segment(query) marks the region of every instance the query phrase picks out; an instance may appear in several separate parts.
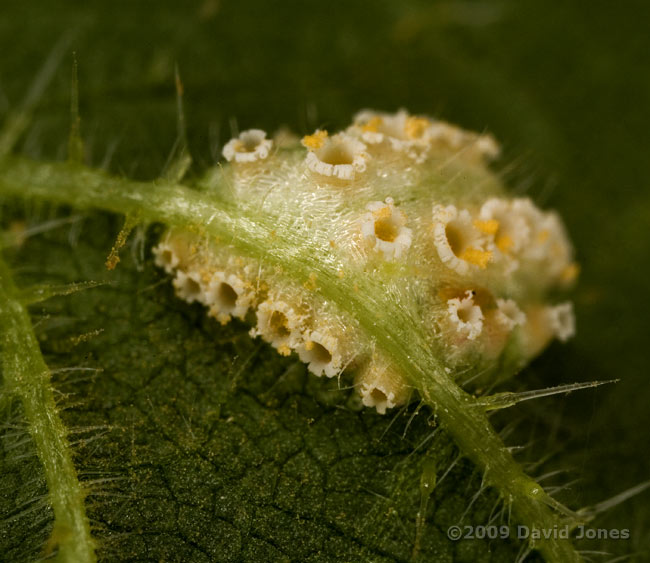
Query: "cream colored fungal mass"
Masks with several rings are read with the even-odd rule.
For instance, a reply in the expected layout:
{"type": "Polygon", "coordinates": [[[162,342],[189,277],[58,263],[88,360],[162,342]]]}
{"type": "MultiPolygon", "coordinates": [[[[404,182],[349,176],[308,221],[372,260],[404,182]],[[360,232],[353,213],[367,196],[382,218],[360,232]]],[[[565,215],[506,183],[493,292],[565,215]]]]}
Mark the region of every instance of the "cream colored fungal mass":
{"type": "Polygon", "coordinates": [[[341,299],[353,300],[360,291],[367,300],[383,298],[398,306],[405,320],[400,337],[407,338],[410,330],[422,333],[450,375],[472,373],[485,377],[505,371],[514,374],[554,338],[565,341],[576,332],[572,304],[555,300],[575,280],[578,270],[566,231],[558,214],[540,209],[529,197],[510,197],[488,162],[500,153],[492,136],[469,132],[444,122],[400,110],[393,114],[366,110],[357,114],[349,127],[332,135],[321,129],[298,140],[274,143],[259,128],[245,131],[224,145],[223,155],[228,163],[215,167],[203,182],[206,191],[222,185],[218,197],[269,227],[271,251],[304,264],[308,273],[298,279],[288,268],[268,265],[262,250],[241,256],[228,241],[211,239],[204,234],[170,227],[154,250],[156,264],[172,276],[177,297],[202,307],[221,324],[236,319],[249,323],[251,335],[267,341],[283,356],[295,355],[314,376],[339,377],[351,373],[362,404],[383,413],[417,396],[417,391],[403,379],[399,367],[362,329],[358,319],[321,293],[321,278],[341,285],[341,299]]]}

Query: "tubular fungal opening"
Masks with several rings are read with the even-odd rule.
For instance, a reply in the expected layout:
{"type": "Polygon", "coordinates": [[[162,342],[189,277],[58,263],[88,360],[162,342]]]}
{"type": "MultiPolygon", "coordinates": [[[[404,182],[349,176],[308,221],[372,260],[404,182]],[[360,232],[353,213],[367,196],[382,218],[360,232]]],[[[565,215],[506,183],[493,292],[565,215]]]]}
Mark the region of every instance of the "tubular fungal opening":
{"type": "Polygon", "coordinates": [[[305,353],[306,361],[317,366],[329,364],[332,360],[332,355],[324,346],[317,342],[311,341],[305,345],[305,353]]]}
{"type": "Polygon", "coordinates": [[[180,270],[179,269],[173,282],[177,295],[181,298],[191,303],[195,301],[202,301],[203,291],[200,278],[197,273],[192,272],[188,274],[180,270]]]}
{"type": "Polygon", "coordinates": [[[291,333],[288,327],[288,320],[286,316],[283,312],[277,310],[273,312],[269,320],[269,328],[277,337],[281,339],[288,338],[291,333]]]}
{"type": "Polygon", "coordinates": [[[260,336],[278,350],[280,354],[287,356],[301,343],[302,339],[304,316],[298,313],[294,307],[280,299],[271,297],[259,305],[257,309],[257,326],[250,332],[254,336],[260,336]]]}
{"type": "Polygon", "coordinates": [[[461,229],[459,229],[457,225],[452,222],[446,225],[445,229],[445,233],[450,249],[456,256],[460,256],[465,249],[469,246],[467,239],[461,229]]]}
{"type": "Polygon", "coordinates": [[[352,180],[356,173],[363,173],[366,169],[366,161],[368,157],[365,151],[367,146],[350,135],[342,133],[329,137],[326,131],[317,131],[312,135],[302,138],[302,145],[309,149],[306,158],[307,167],[314,172],[327,177],[337,178],[343,180],[352,180]]]}
{"type": "Polygon", "coordinates": [[[512,330],[517,326],[523,326],[526,321],[526,315],[519,307],[515,301],[511,299],[496,299],[497,307],[497,321],[508,330],[512,330]]]}
{"type": "Polygon", "coordinates": [[[163,249],[159,255],[159,265],[167,269],[172,269],[179,263],[175,255],[171,249],[163,249]]]}
{"type": "Polygon", "coordinates": [[[458,211],[454,205],[444,207],[434,206],[434,241],[440,260],[450,268],[461,274],[466,274],[474,267],[485,269],[493,254],[486,248],[488,240],[487,235],[477,228],[467,210],[458,211]]]}
{"type": "Polygon", "coordinates": [[[178,264],[178,258],[174,252],[171,248],[160,248],[159,252],[156,255],[156,266],[163,268],[169,274],[171,274],[178,264]]]}
{"type": "Polygon", "coordinates": [[[497,226],[494,235],[494,243],[500,254],[506,255],[519,252],[528,242],[530,237],[530,229],[524,217],[514,209],[509,201],[495,198],[491,198],[482,205],[479,215],[482,221],[495,221],[497,226]]]}
{"type": "Polygon", "coordinates": [[[224,272],[218,271],[213,274],[207,290],[205,299],[206,303],[210,308],[210,313],[218,319],[221,323],[225,324],[233,317],[244,319],[247,312],[254,297],[253,293],[248,284],[233,274],[228,275],[224,272]]]}
{"type": "Polygon", "coordinates": [[[398,372],[392,368],[384,358],[375,354],[357,374],[355,384],[365,406],[376,408],[378,413],[384,414],[387,408],[392,408],[406,403],[410,394],[411,389],[398,372]]]}
{"type": "Polygon", "coordinates": [[[388,402],[388,398],[386,394],[381,390],[377,388],[375,388],[370,391],[369,396],[370,400],[376,405],[385,404],[388,402]]]}
{"type": "Polygon", "coordinates": [[[393,218],[392,216],[384,216],[375,220],[374,229],[375,236],[379,239],[385,242],[394,242],[398,235],[399,231],[399,226],[393,218]]]}
{"type": "Polygon", "coordinates": [[[155,264],[159,267],[163,268],[167,273],[172,273],[175,268],[179,265],[179,259],[174,250],[163,243],[162,243],[153,249],[155,260],[155,264]]]}
{"type": "Polygon", "coordinates": [[[565,342],[575,335],[575,318],[572,303],[568,302],[551,307],[548,313],[549,314],[551,327],[555,335],[560,341],[565,342]]]}
{"type": "Polygon", "coordinates": [[[474,293],[468,290],[464,299],[454,298],[447,301],[448,316],[449,320],[458,333],[465,336],[470,340],[474,340],[480,335],[483,328],[483,322],[484,316],[480,306],[474,304],[474,293]]]}
{"type": "Polygon", "coordinates": [[[322,162],[336,166],[337,165],[350,165],[353,163],[354,157],[351,153],[348,147],[341,143],[336,145],[331,144],[323,148],[317,155],[322,162]]]}
{"type": "Polygon", "coordinates": [[[339,374],[342,364],[340,353],[338,349],[338,342],[336,338],[324,335],[314,330],[309,336],[306,336],[304,342],[299,346],[298,351],[299,356],[302,361],[308,364],[308,369],[313,373],[318,376],[324,375],[328,377],[333,377],[339,374]]]}
{"type": "Polygon", "coordinates": [[[215,297],[215,303],[221,311],[231,313],[235,309],[238,297],[237,292],[228,283],[220,282],[215,297]]]}
{"type": "Polygon", "coordinates": [[[412,242],[412,230],[406,227],[406,216],[394,204],[393,199],[389,197],[384,202],[371,202],[365,208],[369,211],[362,216],[361,232],[368,245],[383,253],[385,260],[391,260],[400,258],[410,246],[412,242]]]}
{"type": "Polygon", "coordinates": [[[239,136],[229,141],[224,147],[222,153],[227,161],[234,161],[240,163],[249,163],[266,159],[268,156],[273,143],[270,139],[266,139],[266,134],[263,130],[257,129],[251,129],[242,132],[239,136]]]}
{"type": "Polygon", "coordinates": [[[361,386],[360,391],[363,404],[368,407],[374,407],[379,414],[385,414],[387,408],[392,408],[398,405],[393,392],[383,390],[368,383],[361,386]]]}

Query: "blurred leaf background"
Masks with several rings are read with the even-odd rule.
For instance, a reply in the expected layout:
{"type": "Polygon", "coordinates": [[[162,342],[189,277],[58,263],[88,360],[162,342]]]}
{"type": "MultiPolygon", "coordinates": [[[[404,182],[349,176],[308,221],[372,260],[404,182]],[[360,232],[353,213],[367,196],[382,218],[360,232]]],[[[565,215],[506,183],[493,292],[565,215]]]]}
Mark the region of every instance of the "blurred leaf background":
{"type": "MultiPolygon", "coordinates": [[[[184,84],[190,144],[197,171],[215,162],[234,128],[261,127],[271,132],[283,124],[299,133],[344,127],[356,110],[366,107],[391,110],[401,107],[439,117],[471,129],[492,131],[506,151],[499,165],[512,188],[562,212],[572,236],[583,271],[575,296],[578,337],[567,346],[556,345],[517,379],[517,384],[531,388],[575,381],[620,378],[619,384],[526,407],[538,417],[525,422],[526,434],[538,440],[532,420],[548,420],[563,444],[561,463],[580,478],[566,494],[573,508],[596,502],[650,478],[650,420],[648,372],[650,220],[649,110],[650,90],[650,5],[646,2],[441,1],[347,2],[202,0],[198,2],[57,1],[47,2],[3,2],[0,14],[0,113],[19,105],[28,85],[52,48],[63,37],[70,33],[79,63],[82,128],[91,162],[131,177],[150,179],[161,172],[176,135],[174,69],[177,64],[184,84]]],[[[63,157],[69,121],[70,72],[66,62],[49,88],[19,151],[39,159],[63,157]]],[[[600,522],[601,527],[630,527],[632,538],[618,552],[637,552],[644,561],[650,546],[650,515],[647,492],[610,512],[600,522]]]]}

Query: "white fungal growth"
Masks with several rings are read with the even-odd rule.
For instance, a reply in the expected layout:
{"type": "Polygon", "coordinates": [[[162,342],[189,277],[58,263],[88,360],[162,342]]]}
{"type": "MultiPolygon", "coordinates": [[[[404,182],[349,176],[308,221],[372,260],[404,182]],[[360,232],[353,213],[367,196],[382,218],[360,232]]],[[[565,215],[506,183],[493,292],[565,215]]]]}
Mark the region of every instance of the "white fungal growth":
{"type": "Polygon", "coordinates": [[[403,377],[386,362],[379,362],[372,360],[366,368],[358,372],[355,381],[355,385],[365,406],[375,408],[379,414],[385,414],[386,410],[405,404],[408,400],[412,390],[403,377]]]}
{"type": "Polygon", "coordinates": [[[529,260],[539,261],[545,258],[546,245],[551,234],[548,228],[546,215],[528,198],[517,198],[512,201],[511,205],[512,213],[526,221],[528,227],[529,233],[527,244],[520,249],[523,257],[529,260]]]}
{"type": "Polygon", "coordinates": [[[567,302],[548,308],[548,316],[551,328],[558,340],[565,342],[575,335],[575,318],[573,308],[573,304],[570,302],[567,302]]]}
{"type": "Polygon", "coordinates": [[[564,342],[575,335],[575,321],[572,303],[566,302],[555,306],[539,304],[532,305],[525,310],[527,321],[523,328],[523,347],[526,357],[533,357],[539,354],[546,345],[554,338],[564,342]]]}
{"type": "Polygon", "coordinates": [[[369,203],[366,207],[368,213],[364,214],[361,221],[361,232],[364,239],[369,246],[382,253],[386,260],[398,259],[410,248],[412,241],[412,230],[406,227],[407,216],[395,206],[392,198],[388,197],[384,203],[377,201],[369,203]]]}
{"type": "Polygon", "coordinates": [[[379,144],[386,140],[390,143],[395,150],[402,150],[417,143],[427,144],[429,137],[428,132],[431,122],[428,118],[412,116],[405,110],[402,109],[393,114],[365,110],[358,113],[354,118],[354,126],[360,133],[363,140],[370,144],[379,144]]]}
{"type": "Polygon", "coordinates": [[[530,241],[531,230],[526,217],[508,200],[500,198],[489,198],[482,206],[479,213],[479,220],[485,223],[494,222],[495,227],[494,238],[494,245],[497,250],[497,256],[502,257],[519,253],[530,241]]]}
{"type": "Polygon", "coordinates": [[[386,138],[403,139],[405,135],[404,128],[404,122],[407,114],[403,109],[393,115],[369,110],[363,110],[353,117],[353,127],[360,135],[364,142],[371,144],[378,144],[383,142],[386,138]]]}
{"type": "MultiPolygon", "coordinates": [[[[198,224],[189,229],[169,228],[153,251],[155,263],[173,276],[177,295],[186,301],[203,303],[212,317],[225,324],[233,318],[252,319],[248,312],[255,309],[257,319],[249,334],[260,337],[286,357],[294,351],[314,375],[330,377],[342,375],[349,365],[357,370],[355,387],[364,403],[381,413],[407,401],[413,389],[401,379],[401,366],[378,347],[388,327],[423,350],[430,348],[450,377],[468,369],[490,377],[497,365],[503,377],[511,375],[556,338],[566,340],[575,332],[572,304],[550,305],[549,300],[578,274],[571,246],[559,215],[539,209],[529,198],[511,198],[484,161],[498,153],[498,144],[488,135],[479,135],[449,124],[400,110],[394,113],[362,111],[345,131],[331,135],[322,129],[299,140],[286,131],[269,140],[261,129],[247,130],[224,146],[223,154],[230,164],[219,165],[198,182],[200,187],[228,201],[228,220],[236,230],[210,228],[214,219],[207,214],[205,228],[198,224]]],[[[214,226],[225,211],[216,207],[214,226]]]]}
{"type": "Polygon", "coordinates": [[[410,115],[407,111],[402,109],[393,114],[365,110],[357,114],[354,119],[354,124],[347,130],[352,134],[360,136],[363,141],[374,147],[388,147],[395,152],[402,153],[419,163],[423,162],[426,158],[430,147],[431,141],[430,129],[432,122],[429,118],[410,115]]]}
{"type": "Polygon", "coordinates": [[[513,200],[511,205],[513,213],[526,221],[529,231],[529,243],[521,249],[524,257],[530,260],[535,260],[540,261],[546,258],[548,247],[552,237],[560,234],[558,230],[560,227],[550,214],[544,214],[529,198],[518,198],[513,200]]]}
{"type": "Polygon", "coordinates": [[[213,275],[206,290],[205,304],[209,306],[210,314],[223,324],[229,322],[232,317],[244,319],[247,312],[253,300],[254,295],[248,284],[241,280],[238,276],[220,271],[216,271],[213,275]]]}
{"type": "Polygon", "coordinates": [[[484,134],[478,136],[474,142],[474,146],[479,153],[480,154],[489,160],[498,158],[501,153],[501,147],[493,136],[488,134],[484,134]]]}
{"type": "Polygon", "coordinates": [[[496,299],[497,308],[496,319],[499,324],[500,324],[508,331],[512,330],[517,326],[522,326],[526,321],[526,315],[519,307],[515,301],[511,299],[496,299]]]}
{"type": "Polygon", "coordinates": [[[476,154],[487,159],[496,158],[500,153],[500,146],[490,134],[478,135],[442,121],[434,120],[426,117],[410,115],[406,110],[402,109],[393,114],[368,110],[361,111],[354,118],[354,122],[349,131],[359,135],[367,144],[376,146],[387,143],[394,151],[400,151],[419,162],[423,162],[432,147],[436,147],[476,154]]]}
{"type": "Polygon", "coordinates": [[[543,212],[528,198],[517,198],[508,203],[504,202],[497,204],[490,199],[483,207],[486,216],[492,211],[501,215],[504,226],[496,233],[495,242],[500,252],[514,254],[527,261],[543,265],[543,277],[557,283],[568,284],[575,280],[578,272],[577,266],[573,261],[573,250],[561,220],[555,212],[543,212]]]}
{"type": "Polygon", "coordinates": [[[176,268],[183,268],[191,260],[191,256],[196,252],[196,237],[188,233],[169,230],[163,237],[158,245],[152,248],[155,264],[160,267],[164,268],[167,273],[172,274],[176,268]]]}
{"type": "Polygon", "coordinates": [[[177,296],[189,303],[198,302],[204,302],[204,291],[200,274],[197,272],[186,272],[178,269],[172,285],[175,287],[177,296]]]}
{"type": "Polygon", "coordinates": [[[544,247],[543,255],[544,253],[543,261],[549,277],[565,283],[569,283],[573,281],[577,272],[576,267],[573,261],[573,250],[567,235],[563,224],[558,214],[554,212],[545,213],[545,218],[542,223],[539,235],[540,239],[539,244],[544,247]]]}
{"type": "Polygon", "coordinates": [[[345,133],[340,133],[329,137],[326,131],[318,130],[313,134],[302,138],[302,145],[309,149],[305,161],[308,168],[314,172],[327,177],[337,178],[341,180],[352,180],[357,173],[363,173],[366,169],[366,163],[369,157],[366,152],[366,145],[357,139],[345,133]]]}
{"type": "Polygon", "coordinates": [[[270,139],[266,139],[266,134],[263,130],[257,129],[250,129],[240,133],[238,137],[232,139],[223,147],[222,154],[227,161],[234,161],[238,163],[251,163],[256,161],[263,160],[267,158],[272,147],[273,143],[270,139]]]}
{"type": "Polygon", "coordinates": [[[474,292],[467,290],[463,299],[455,298],[447,300],[447,306],[448,320],[454,328],[456,332],[464,336],[469,340],[474,340],[481,334],[483,327],[483,322],[484,316],[480,306],[474,303],[474,292]]]}
{"type": "Polygon", "coordinates": [[[155,265],[164,269],[166,273],[171,274],[179,266],[180,260],[173,246],[166,241],[162,241],[152,249],[154,256],[154,261],[155,265]]]}
{"type": "Polygon", "coordinates": [[[257,323],[250,333],[254,336],[260,336],[278,350],[281,355],[288,356],[302,341],[303,325],[305,318],[294,307],[279,299],[269,298],[257,307],[257,323]]]}
{"type": "Polygon", "coordinates": [[[473,270],[485,268],[492,257],[492,252],[488,250],[489,236],[478,228],[467,210],[458,211],[454,205],[445,206],[435,205],[433,211],[434,233],[434,242],[439,258],[446,266],[464,276],[473,270]]]}
{"type": "Polygon", "coordinates": [[[304,336],[304,340],[297,348],[300,360],[308,364],[308,370],[318,376],[322,376],[333,377],[339,375],[343,367],[343,359],[340,347],[339,340],[335,337],[319,331],[313,331],[304,336]]]}

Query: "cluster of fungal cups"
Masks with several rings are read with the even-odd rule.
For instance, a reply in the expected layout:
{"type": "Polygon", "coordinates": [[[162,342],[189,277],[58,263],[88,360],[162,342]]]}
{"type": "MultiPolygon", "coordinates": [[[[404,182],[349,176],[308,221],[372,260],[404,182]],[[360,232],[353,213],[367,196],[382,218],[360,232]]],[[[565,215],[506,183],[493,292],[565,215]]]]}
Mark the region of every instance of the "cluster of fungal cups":
{"type": "Polygon", "coordinates": [[[286,133],[271,139],[259,129],[246,130],[226,144],[222,152],[228,164],[217,166],[201,180],[201,187],[245,217],[267,227],[269,248],[243,254],[233,242],[212,239],[198,230],[169,229],[154,250],[156,263],[174,277],[173,284],[179,298],[206,306],[208,314],[224,324],[235,318],[252,323],[251,335],[268,341],[282,356],[294,353],[317,376],[335,377],[347,370],[355,374],[355,386],[364,405],[375,407],[379,413],[408,401],[416,392],[400,374],[400,369],[361,328],[359,320],[328,298],[322,284],[339,284],[340,291],[363,300],[359,292],[377,292],[366,297],[374,302],[388,302],[406,314],[405,339],[410,329],[423,335],[451,378],[459,374],[502,377],[515,373],[554,338],[564,341],[574,334],[572,305],[555,298],[574,281],[578,271],[564,227],[557,213],[540,210],[529,198],[510,198],[487,162],[498,155],[499,147],[489,135],[468,132],[446,123],[400,111],[393,114],[361,111],[346,130],[332,135],[321,129],[299,140],[286,133]],[[292,274],[292,260],[302,260],[314,270],[302,279],[292,274]],[[270,248],[277,255],[286,255],[286,266],[264,259],[270,248]]]}

